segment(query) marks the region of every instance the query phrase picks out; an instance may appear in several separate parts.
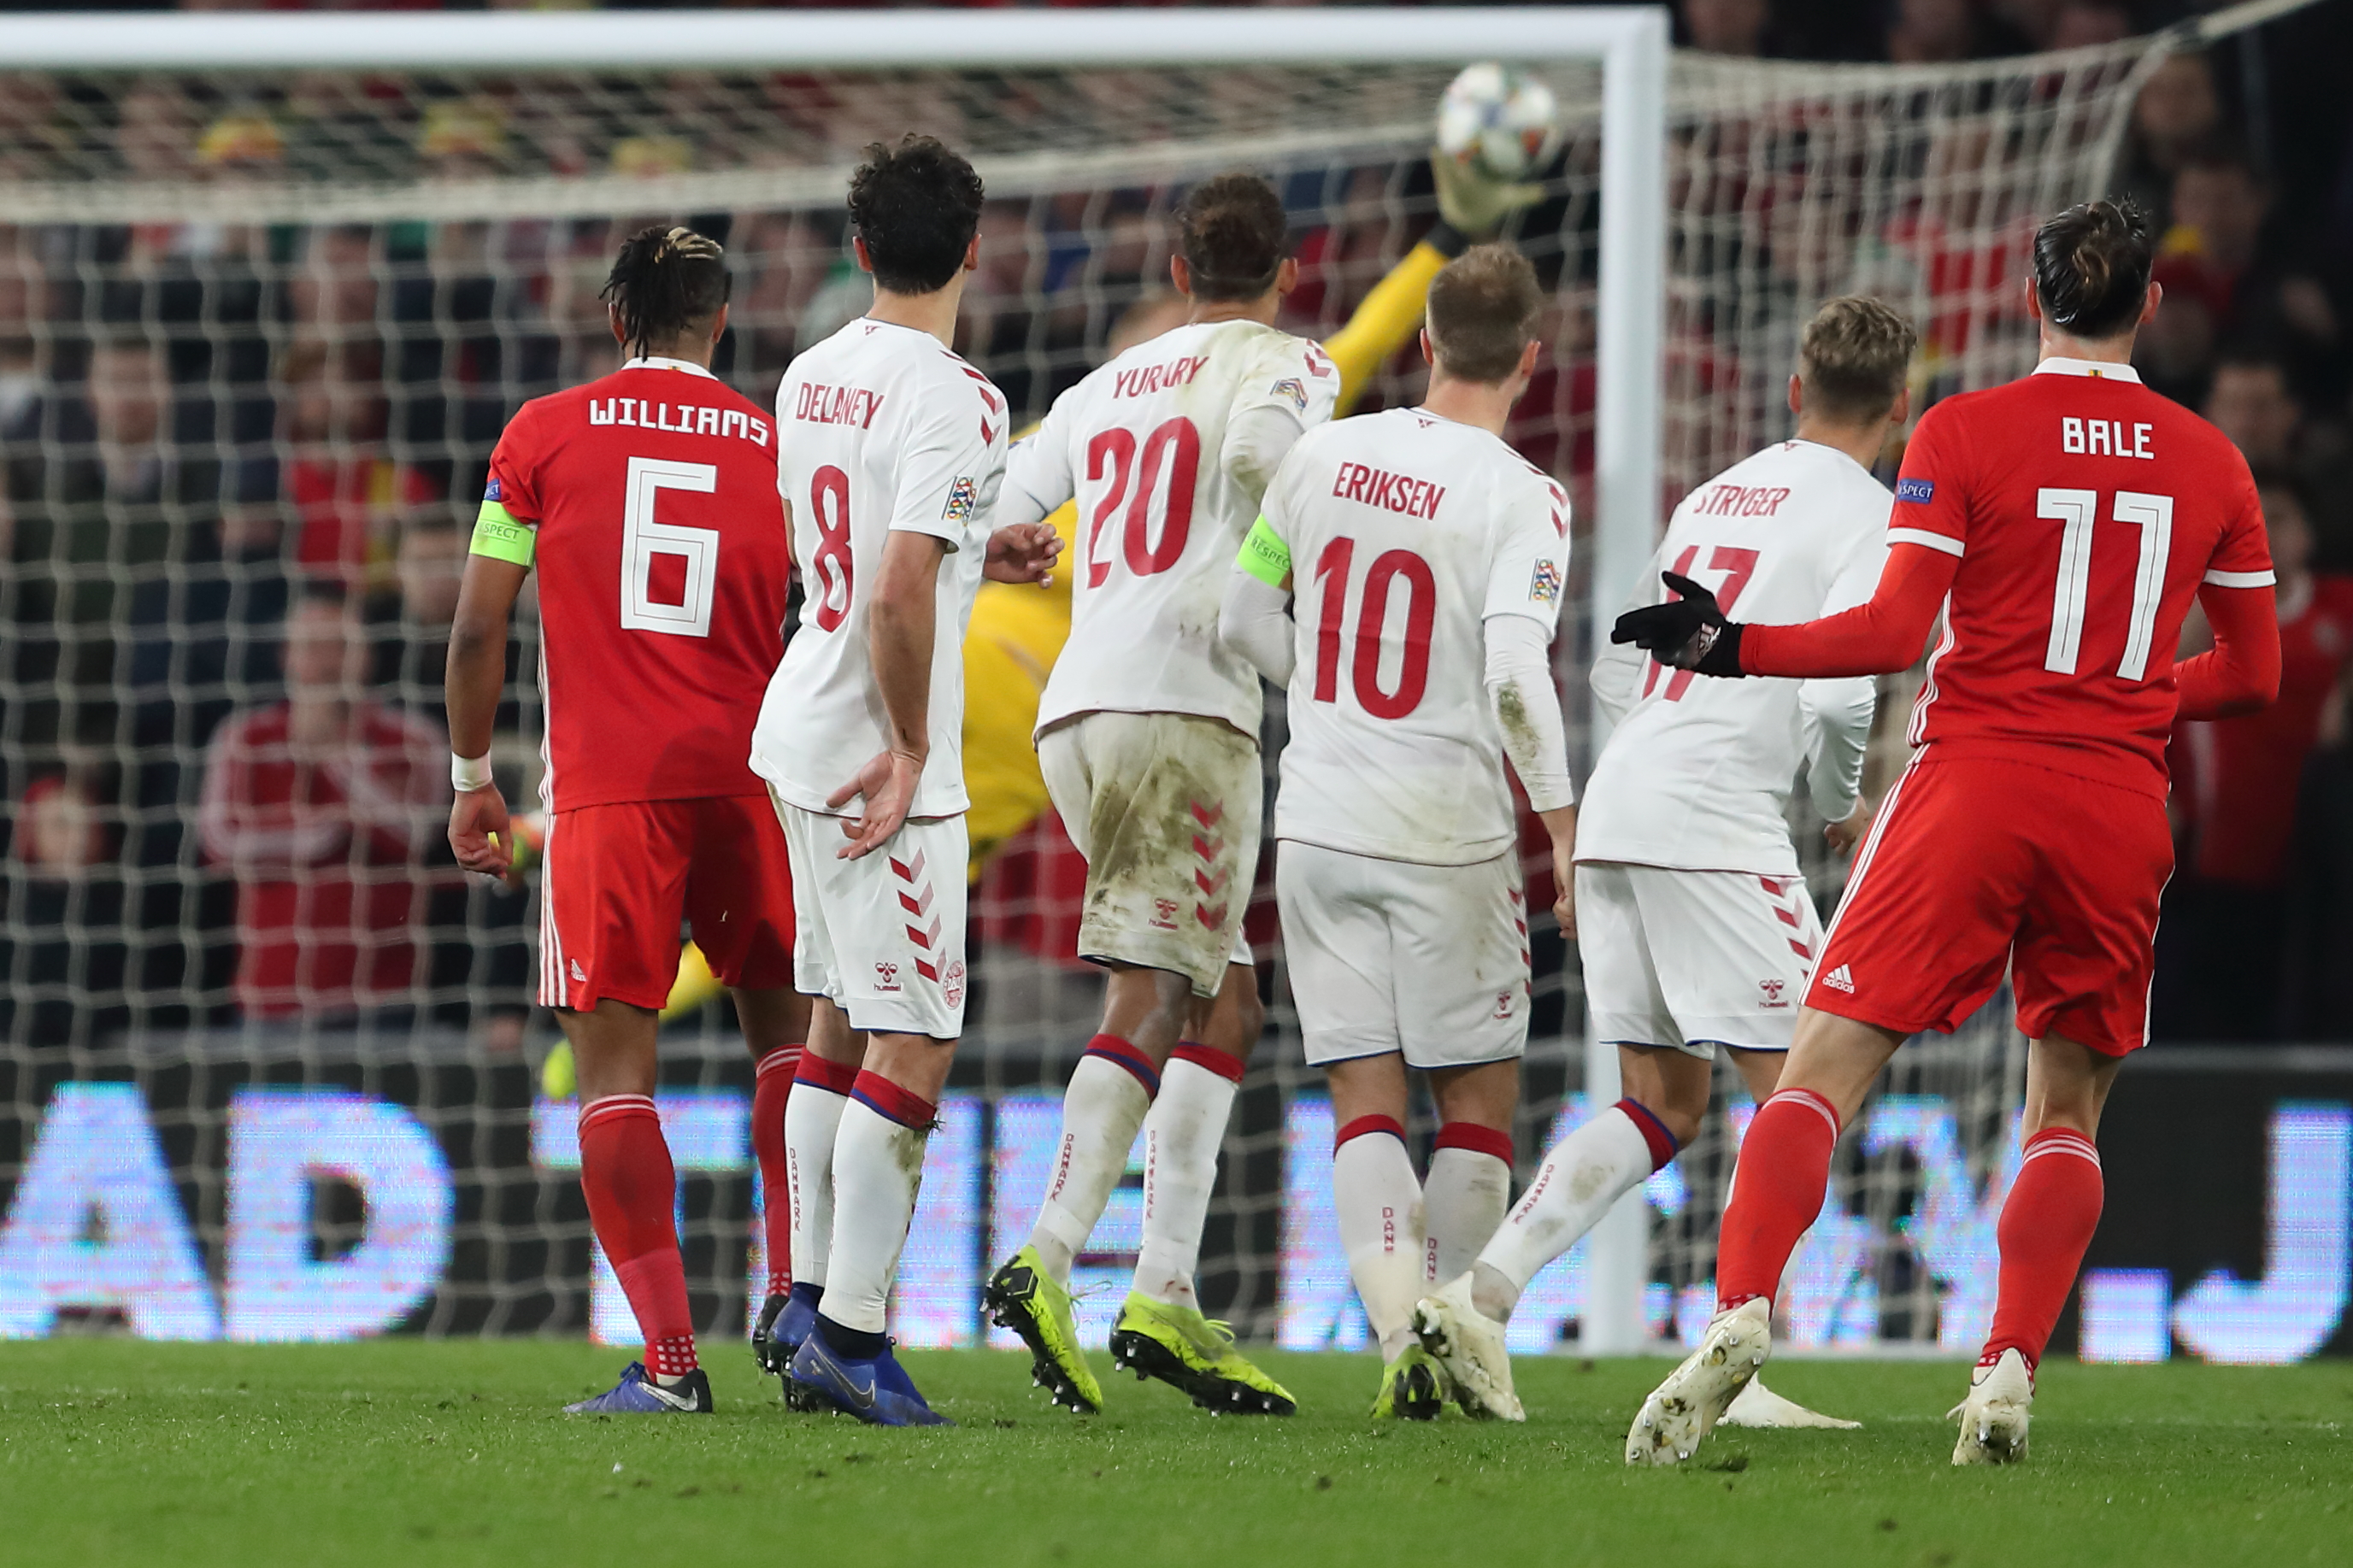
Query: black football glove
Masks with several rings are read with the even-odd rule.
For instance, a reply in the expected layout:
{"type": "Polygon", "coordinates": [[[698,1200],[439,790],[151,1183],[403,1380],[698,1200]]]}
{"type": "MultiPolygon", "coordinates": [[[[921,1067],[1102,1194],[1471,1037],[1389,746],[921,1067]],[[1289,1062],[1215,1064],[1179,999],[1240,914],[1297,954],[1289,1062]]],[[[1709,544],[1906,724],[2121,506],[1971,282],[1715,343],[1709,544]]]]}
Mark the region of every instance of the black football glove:
{"type": "Polygon", "coordinates": [[[1620,616],[1610,632],[1612,644],[1634,643],[1662,664],[1721,678],[1743,678],[1738,651],[1743,625],[1727,621],[1711,590],[1676,573],[1662,573],[1663,584],[1681,597],[1659,605],[1638,607],[1620,616]]]}

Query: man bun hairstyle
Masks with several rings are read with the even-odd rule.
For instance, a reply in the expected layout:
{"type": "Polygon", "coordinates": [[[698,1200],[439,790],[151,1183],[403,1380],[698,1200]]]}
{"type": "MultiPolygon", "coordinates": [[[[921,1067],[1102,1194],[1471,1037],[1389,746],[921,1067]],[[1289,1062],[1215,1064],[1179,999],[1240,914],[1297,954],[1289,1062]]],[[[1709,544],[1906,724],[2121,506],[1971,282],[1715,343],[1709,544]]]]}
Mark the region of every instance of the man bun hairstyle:
{"type": "Polygon", "coordinates": [[[2035,286],[2044,318],[2052,326],[2078,338],[2097,340],[2116,336],[2136,324],[2150,281],[2155,249],[2147,219],[2135,202],[2102,200],[2073,205],[2041,225],[2032,246],[2035,286]]]}
{"type": "Polygon", "coordinates": [[[1426,323],[1440,372],[1465,381],[1496,384],[1508,379],[1516,370],[1546,301],[1532,265],[1523,254],[1506,244],[1476,245],[1446,265],[1433,278],[1427,295],[1426,323]]]}
{"type": "Polygon", "coordinates": [[[1253,174],[1236,172],[1217,175],[1188,189],[1176,212],[1181,252],[1188,268],[1191,296],[1201,301],[1254,300],[1271,288],[1289,248],[1288,219],[1278,193],[1268,181],[1253,174]]]}
{"type": "Polygon", "coordinates": [[[1846,424],[1885,417],[1905,388],[1917,338],[1914,328],[1905,317],[1877,299],[1842,296],[1824,303],[1804,328],[1798,363],[1807,411],[1846,424]]]}
{"type": "Polygon", "coordinates": [[[905,296],[933,293],[946,286],[961,268],[978,227],[985,197],[982,180],[971,163],[935,137],[910,132],[895,146],[872,142],[851,180],[848,205],[852,229],[864,245],[869,267],[879,288],[905,296]]]}
{"type": "Polygon", "coordinates": [[[655,225],[638,231],[625,241],[600,296],[612,305],[620,318],[626,352],[633,358],[648,355],[655,345],[671,346],[692,328],[704,327],[728,301],[732,281],[720,244],[687,227],[655,225]]]}

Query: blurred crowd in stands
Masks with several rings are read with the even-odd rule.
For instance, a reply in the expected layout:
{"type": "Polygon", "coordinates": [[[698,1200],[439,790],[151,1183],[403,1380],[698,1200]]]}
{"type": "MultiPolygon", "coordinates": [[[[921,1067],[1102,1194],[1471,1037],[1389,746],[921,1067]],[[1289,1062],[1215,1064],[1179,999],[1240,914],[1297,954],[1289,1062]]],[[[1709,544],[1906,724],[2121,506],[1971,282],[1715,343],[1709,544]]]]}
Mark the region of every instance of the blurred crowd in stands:
{"type": "MultiPolygon", "coordinates": [[[[529,1004],[528,898],[459,877],[441,837],[448,790],[438,681],[474,504],[491,443],[522,398],[599,374],[615,362],[597,291],[628,218],[395,224],[50,224],[0,228],[0,760],[8,810],[0,889],[0,1037],[50,1043],[246,1018],[401,1026],[434,1021],[513,1043],[529,1004]]],[[[2182,726],[2174,742],[2180,867],[2167,900],[2156,1030],[2182,1040],[2353,1038],[2353,751],[2347,711],[2353,624],[2353,170],[2345,97],[2313,75],[2309,37],[2282,29],[2159,65],[2135,100],[2120,182],[2162,234],[2163,304],[2139,355],[2147,380],[2219,424],[2258,471],[2278,563],[2287,668],[2280,703],[2252,718],[2182,726]]],[[[1113,331],[1168,323],[1160,193],[1097,191],[990,205],[959,345],[1032,414],[1098,360],[1113,331]]],[[[2175,15],[2080,0],[1896,0],[1885,5],[1682,0],[1682,41],[1716,54],[1929,62],[2108,40],[2175,15]]],[[[866,289],[828,212],[754,211],[698,216],[736,267],[733,324],[717,370],[763,401],[793,353],[862,310],[866,289]]],[[[1319,334],[1334,329],[1429,217],[1427,173],[1340,169],[1297,191],[1304,279],[1287,326],[1319,334]]],[[[298,153],[280,123],[196,112],[186,92],[132,89],[107,100],[102,153],[120,175],[165,182],[298,153]]],[[[1568,352],[1522,406],[1521,449],[1574,483],[1590,476],[1590,360],[1568,352]]],[[[461,96],[423,113],[406,151],[455,178],[503,156],[506,126],[461,96]]],[[[0,79],[0,150],[38,145],[62,112],[58,87],[0,79]]],[[[517,697],[501,727],[520,748],[532,732],[528,617],[513,651],[517,697]]],[[[606,148],[613,169],[675,167],[678,151],[644,135],[606,148]]],[[[1592,215],[1554,212],[1543,226],[1556,276],[1592,215]]],[[[1367,406],[1411,390],[1403,360],[1367,406]]],[[[1568,350],[1590,324],[1554,323],[1568,350]]]]}

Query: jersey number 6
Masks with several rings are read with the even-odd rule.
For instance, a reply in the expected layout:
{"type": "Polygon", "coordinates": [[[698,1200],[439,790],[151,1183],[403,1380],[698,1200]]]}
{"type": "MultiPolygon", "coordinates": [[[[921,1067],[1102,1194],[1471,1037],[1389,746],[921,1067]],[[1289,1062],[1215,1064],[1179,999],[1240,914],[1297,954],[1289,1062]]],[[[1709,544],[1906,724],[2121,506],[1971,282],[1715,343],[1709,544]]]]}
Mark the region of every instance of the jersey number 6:
{"type": "Polygon", "coordinates": [[[1086,553],[1089,587],[1101,586],[1109,577],[1112,563],[1098,558],[1097,548],[1104,524],[1126,500],[1127,510],[1122,542],[1124,558],[1131,573],[1142,577],[1168,571],[1183,554],[1188,538],[1200,452],[1199,435],[1191,419],[1177,416],[1155,428],[1142,444],[1140,476],[1136,474],[1138,449],[1134,434],[1124,428],[1108,428],[1092,438],[1088,447],[1088,479],[1094,483],[1108,476],[1112,481],[1091,522],[1086,553]],[[1165,466],[1168,474],[1163,526],[1156,542],[1150,538],[1149,510],[1165,466]]]}
{"type": "Polygon", "coordinates": [[[624,629],[706,638],[710,633],[720,535],[717,530],[659,522],[656,518],[658,496],[665,489],[710,494],[716,491],[717,466],[632,456],[628,461],[622,545],[620,619],[624,629]],[[683,559],[683,589],[679,603],[655,601],[651,592],[654,559],[659,555],[683,559]]]}

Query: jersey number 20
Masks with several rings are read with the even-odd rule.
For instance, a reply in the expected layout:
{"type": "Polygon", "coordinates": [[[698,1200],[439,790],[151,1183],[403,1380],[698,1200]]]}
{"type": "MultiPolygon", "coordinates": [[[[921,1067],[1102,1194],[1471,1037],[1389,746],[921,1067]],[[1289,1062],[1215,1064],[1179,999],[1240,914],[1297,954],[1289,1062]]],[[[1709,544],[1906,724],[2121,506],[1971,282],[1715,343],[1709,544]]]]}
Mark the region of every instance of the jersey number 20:
{"type": "Polygon", "coordinates": [[[633,456],[628,460],[622,545],[620,619],[624,629],[704,638],[710,635],[720,536],[718,530],[659,522],[656,516],[659,493],[666,489],[709,494],[716,491],[717,466],[633,456]],[[660,603],[651,596],[652,562],[659,555],[683,559],[683,591],[679,603],[660,603]]]}
{"type": "Polygon", "coordinates": [[[1126,500],[1126,514],[1122,537],[1122,555],[1131,574],[1143,577],[1168,571],[1182,556],[1188,538],[1200,453],[1200,437],[1191,419],[1177,416],[1158,426],[1143,440],[1140,456],[1135,435],[1117,426],[1098,433],[1088,445],[1088,480],[1112,480],[1090,524],[1086,554],[1088,586],[1099,587],[1108,579],[1113,563],[1099,557],[1098,548],[1105,524],[1126,500]],[[1163,522],[1157,541],[1150,536],[1150,510],[1165,468],[1167,475],[1163,522]]]}

